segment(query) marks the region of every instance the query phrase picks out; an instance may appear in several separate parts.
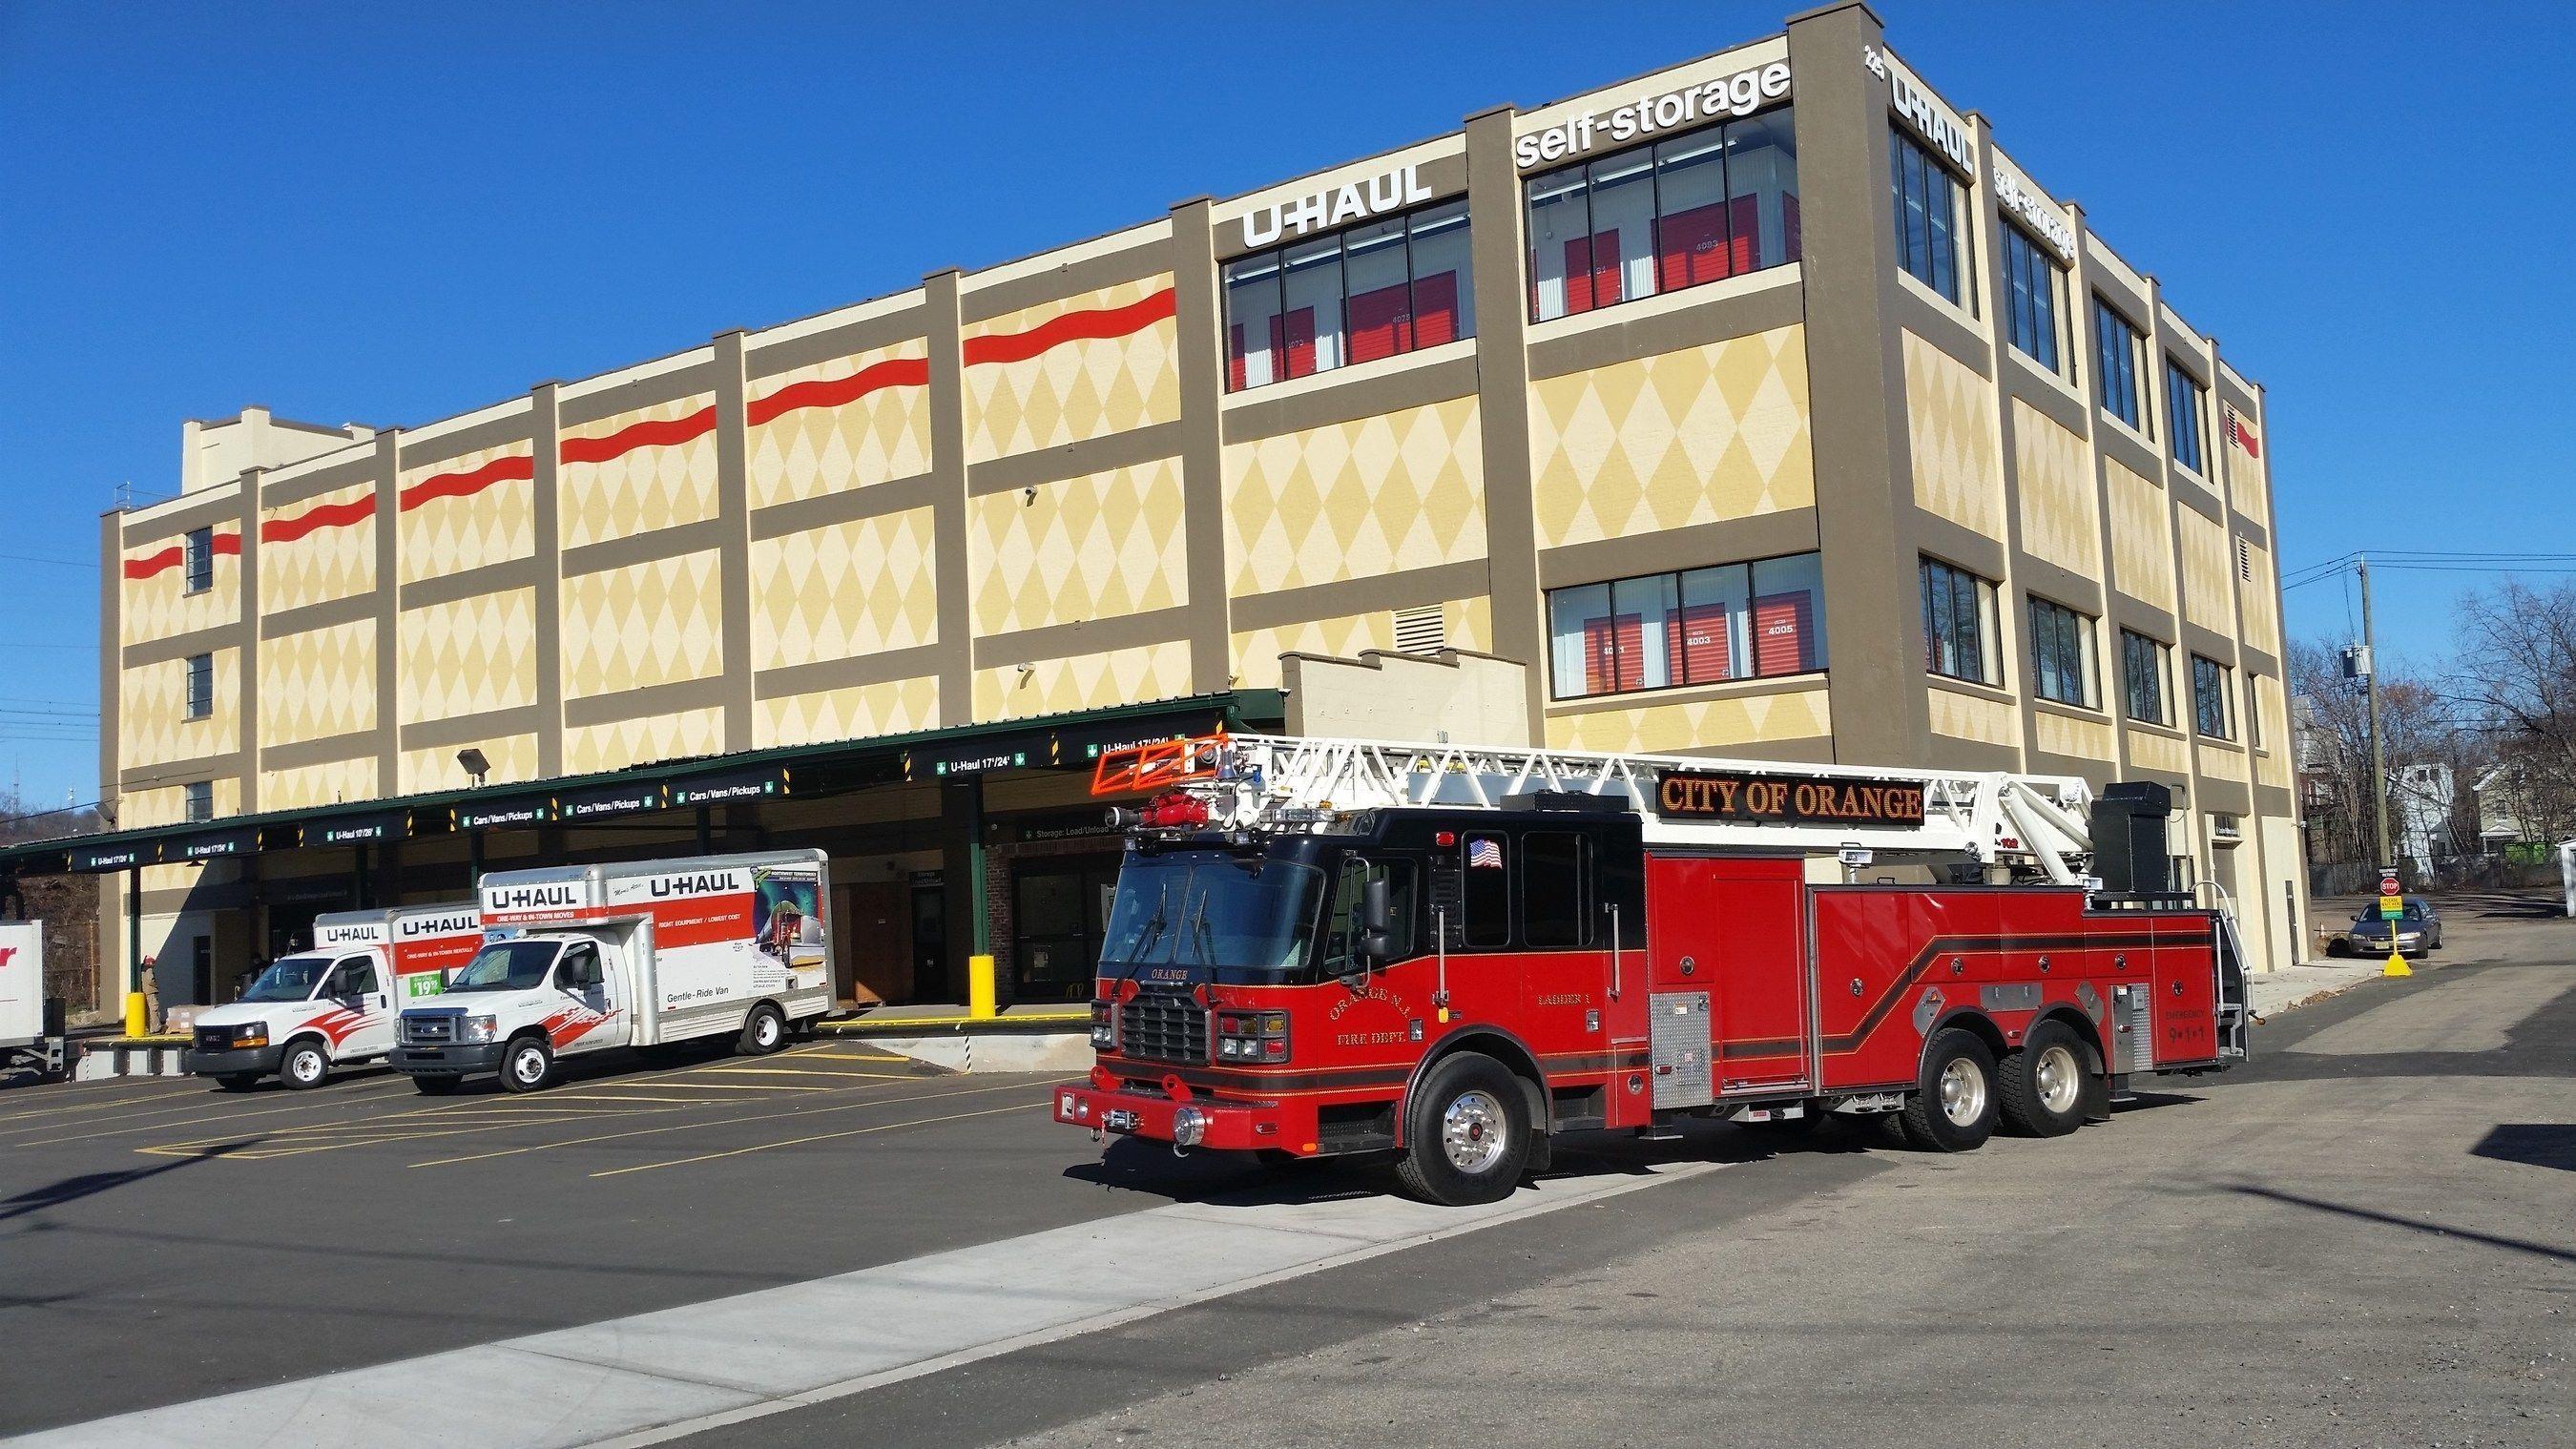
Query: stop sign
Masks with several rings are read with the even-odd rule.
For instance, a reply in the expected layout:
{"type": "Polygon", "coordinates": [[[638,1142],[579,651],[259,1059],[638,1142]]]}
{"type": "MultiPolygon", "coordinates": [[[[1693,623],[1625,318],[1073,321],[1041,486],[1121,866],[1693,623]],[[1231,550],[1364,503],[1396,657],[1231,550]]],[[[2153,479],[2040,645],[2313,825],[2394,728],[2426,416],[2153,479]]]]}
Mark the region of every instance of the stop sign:
{"type": "Polygon", "coordinates": [[[2383,875],[2379,883],[2379,892],[2383,895],[2396,895],[2400,893],[2401,888],[2399,880],[2395,874],[2391,873],[2383,875]]]}

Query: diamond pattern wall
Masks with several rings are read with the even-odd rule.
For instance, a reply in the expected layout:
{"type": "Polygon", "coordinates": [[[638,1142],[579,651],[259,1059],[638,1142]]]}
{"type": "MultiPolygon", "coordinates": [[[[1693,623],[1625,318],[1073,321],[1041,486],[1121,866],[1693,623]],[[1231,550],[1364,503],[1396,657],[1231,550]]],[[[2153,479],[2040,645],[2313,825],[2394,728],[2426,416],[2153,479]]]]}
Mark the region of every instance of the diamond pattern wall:
{"type": "Polygon", "coordinates": [[[937,641],[937,609],[933,586],[935,511],[926,507],[853,520],[817,529],[751,542],[749,567],[753,584],[753,668],[764,669],[925,645],[937,641]]]}
{"type": "Polygon", "coordinates": [[[261,807],[263,812],[375,799],[386,793],[378,788],[377,761],[371,753],[365,757],[293,769],[263,772],[261,784],[261,807]]]}
{"type": "Polygon", "coordinates": [[[937,679],[924,677],[760,700],[754,704],[755,748],[872,738],[937,728],[941,723],[937,679]]]}
{"type": "Polygon", "coordinates": [[[2187,774],[2189,766],[2188,750],[2183,742],[2169,734],[2132,727],[2125,731],[2129,756],[2134,766],[2175,775],[2187,774]]]}
{"type": "Polygon", "coordinates": [[[2045,709],[2033,713],[2037,748],[2056,755],[2106,762],[2115,762],[2115,743],[2112,727],[2106,722],[2077,718],[2045,709]]]}
{"type": "Polygon", "coordinates": [[[531,444],[521,441],[467,452],[454,458],[401,470],[397,506],[397,574],[406,583],[531,556],[534,551],[534,494],[530,479],[505,474],[533,472],[531,444]]]}
{"type": "Polygon", "coordinates": [[[2248,783],[2248,770],[2244,751],[2236,748],[2198,741],[2193,751],[2198,770],[2202,775],[2241,784],[2248,783]]]}
{"type": "Polygon", "coordinates": [[[372,481],[261,511],[259,611],[268,614],[370,592],[375,588],[376,523],[371,507],[376,491],[372,481]],[[308,518],[315,510],[349,508],[369,505],[370,511],[350,522],[336,523],[308,518]],[[292,538],[274,536],[279,529],[297,532],[292,538]]]}
{"type": "Polygon", "coordinates": [[[2181,562],[2183,614],[2188,621],[2222,634],[2232,635],[2232,571],[2226,532],[2221,525],[2188,506],[2174,509],[2181,562]]]}
{"type": "Polygon", "coordinates": [[[468,597],[397,613],[397,696],[401,718],[407,722],[443,719],[529,705],[536,701],[535,594],[531,588],[468,597]]]}
{"type": "MultiPolygon", "coordinates": [[[[187,593],[184,563],[163,568],[148,578],[120,578],[120,642],[131,645],[236,622],[240,617],[240,560],[234,555],[218,553],[212,557],[212,583],[208,589],[193,594],[187,593]]],[[[184,548],[182,538],[174,536],[127,548],[121,554],[125,564],[152,558],[169,550],[184,548]]],[[[238,534],[237,524],[219,524],[215,532],[238,534]]]]}
{"type": "MultiPolygon", "coordinates": [[[[747,476],[750,505],[754,508],[842,491],[921,474],[931,467],[930,418],[926,384],[900,382],[874,387],[852,401],[834,406],[797,407],[747,429],[747,476]]],[[[927,340],[914,339],[754,380],[749,384],[756,417],[761,399],[792,400],[788,389],[860,378],[882,363],[926,360],[927,340]]]]}
{"type": "Polygon", "coordinates": [[[2269,524],[2271,516],[2267,469],[2264,461],[2246,452],[2225,424],[2223,414],[2215,419],[2222,442],[2229,494],[2234,507],[2251,518],[2269,524]]]}
{"type": "Polygon", "coordinates": [[[1541,548],[1581,543],[1813,505],[1814,480],[1803,325],[1792,326],[1534,382],[1530,389],[1534,504],[1541,548]]]}
{"type": "Polygon", "coordinates": [[[974,721],[981,723],[1187,696],[1190,692],[1189,647],[1185,641],[1171,641],[1109,652],[1034,661],[1025,677],[1016,665],[980,670],[974,676],[974,721]]]}
{"type": "MultiPolygon", "coordinates": [[[[186,818],[186,792],[183,785],[122,793],[118,800],[118,824],[120,829],[136,829],[183,823],[186,818]]],[[[200,878],[200,871],[184,865],[145,868],[143,885],[146,891],[189,888],[200,878]]],[[[212,780],[212,809],[216,819],[241,814],[240,780],[226,776],[212,780]]]]}
{"type": "Polygon", "coordinates": [[[2018,746],[2021,732],[2013,705],[1935,687],[1928,690],[1930,729],[1936,735],[1994,745],[2018,746]]]}
{"type": "Polygon", "coordinates": [[[1031,492],[1008,490],[970,499],[973,532],[970,537],[976,631],[988,635],[1171,607],[1186,602],[1185,525],[1180,461],[1167,458],[1038,486],[1031,492]]]}
{"type": "Polygon", "coordinates": [[[2101,580],[2100,531],[2090,454],[2083,439],[2020,399],[2014,399],[2015,467],[2023,549],[2035,556],[2093,580],[2101,580]]]}
{"type": "Polygon", "coordinates": [[[1552,715],[1547,721],[1547,740],[1551,748],[1587,751],[1653,753],[1744,751],[1758,754],[1761,744],[1818,739],[1831,734],[1830,711],[1826,689],[1820,685],[1786,692],[1646,705],[1630,708],[1552,715]]]}
{"type": "Polygon", "coordinates": [[[364,620],[262,640],[259,656],[259,743],[268,747],[368,730],[376,726],[376,621],[364,620]]]}
{"type": "MultiPolygon", "coordinates": [[[[401,794],[459,789],[473,784],[456,760],[457,746],[446,746],[403,751],[399,760],[401,794]]],[[[539,775],[538,737],[533,733],[476,739],[474,745],[483,751],[490,766],[486,782],[490,786],[537,779],[539,775]]]]}
{"type": "Polygon", "coordinates": [[[1902,337],[1914,501],[1923,509],[2001,542],[2004,536],[2003,489],[1991,419],[1994,405],[1991,386],[1971,368],[1909,330],[1902,337]]]}
{"type": "MultiPolygon", "coordinates": [[[[1166,315],[1124,336],[1064,340],[1025,360],[972,363],[964,368],[968,461],[972,463],[1093,438],[1178,419],[1180,412],[1175,322],[1166,315]]],[[[1114,312],[1171,290],[1173,278],[1164,274],[1034,306],[964,326],[963,337],[970,346],[976,339],[1028,333],[1079,313],[1114,312]]]]}
{"type": "Polygon", "coordinates": [[[1229,445],[1224,451],[1230,592],[1245,595],[1482,558],[1487,553],[1478,400],[1472,396],[1315,429],[1229,445]]]}
{"type": "MultiPolygon", "coordinates": [[[[1371,612],[1234,633],[1229,643],[1237,688],[1276,688],[1283,680],[1279,656],[1292,652],[1355,658],[1361,651],[1394,649],[1394,614],[1390,611],[1371,612]]],[[[1490,600],[1478,597],[1443,602],[1444,637],[1449,648],[1481,652],[1490,651],[1490,600]]]]}
{"type": "Polygon", "coordinates": [[[725,748],[722,709],[711,708],[650,716],[589,726],[568,726],[564,732],[563,765],[566,775],[600,772],[641,764],[721,753],[725,748]]]}
{"type": "Polygon", "coordinates": [[[2133,597],[2170,611],[2176,604],[2175,564],[2165,491],[2116,460],[2104,459],[2115,585],[2133,597]]]}
{"type": "MultiPolygon", "coordinates": [[[[563,461],[558,468],[560,545],[566,549],[712,518],[717,512],[716,435],[711,429],[681,443],[636,445],[602,463],[563,461]]],[[[575,440],[604,439],[639,425],[674,422],[693,417],[713,406],[713,394],[702,394],[625,412],[561,431],[561,445],[569,451],[575,440]]]]}
{"type": "Polygon", "coordinates": [[[212,711],[205,719],[186,719],[186,661],[173,660],[123,669],[120,690],[117,757],[120,768],[128,769],[226,753],[239,744],[240,651],[236,649],[212,650],[212,711]]]}
{"type": "Polygon", "coordinates": [[[723,666],[717,551],[707,550],[564,579],[562,586],[562,688],[568,701],[719,674],[723,666]]]}
{"type": "Polygon", "coordinates": [[[2247,540],[2242,540],[2246,567],[2235,574],[2240,598],[2243,643],[2278,657],[2282,651],[2275,613],[2275,602],[2278,597],[2272,557],[2268,550],[2247,540]]]}
{"type": "Polygon", "coordinates": [[[2253,675],[2256,708],[2261,712],[2261,739],[2271,744],[2256,753],[2255,770],[2258,784],[2286,789],[2291,783],[2287,751],[2280,744],[2290,739],[2283,684],[2279,679],[2269,675],[2253,675]]]}

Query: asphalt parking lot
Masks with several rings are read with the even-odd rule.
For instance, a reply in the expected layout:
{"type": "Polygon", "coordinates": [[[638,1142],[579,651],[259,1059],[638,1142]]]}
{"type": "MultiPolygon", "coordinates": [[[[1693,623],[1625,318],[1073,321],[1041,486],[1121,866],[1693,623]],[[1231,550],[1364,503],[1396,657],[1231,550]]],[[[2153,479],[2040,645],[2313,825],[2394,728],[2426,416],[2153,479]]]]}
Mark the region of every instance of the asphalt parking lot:
{"type": "Polygon", "coordinates": [[[858,1043],[813,1042],[764,1058],[715,1057],[654,1069],[627,1061],[567,1064],[567,1081],[543,1093],[515,1097],[484,1081],[457,1098],[429,1099],[387,1070],[356,1071],[311,1092],[226,1093],[197,1078],[50,1086],[0,1094],[0,1341],[9,1345],[0,1434],[800,1280],[1161,1201],[1029,1168],[1091,1161],[1089,1144],[1045,1119],[1042,1076],[944,1075],[858,1043]]]}

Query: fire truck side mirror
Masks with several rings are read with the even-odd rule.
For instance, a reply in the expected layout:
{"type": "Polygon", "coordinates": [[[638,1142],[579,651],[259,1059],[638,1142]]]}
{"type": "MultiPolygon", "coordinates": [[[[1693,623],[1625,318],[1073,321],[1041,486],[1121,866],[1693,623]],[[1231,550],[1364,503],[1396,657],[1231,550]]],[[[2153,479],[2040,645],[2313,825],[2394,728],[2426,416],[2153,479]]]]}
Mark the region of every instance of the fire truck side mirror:
{"type": "Polygon", "coordinates": [[[1384,877],[1365,881],[1362,892],[1358,938],[1354,954],[1373,964],[1382,962],[1391,954],[1392,916],[1388,883],[1384,877]]]}

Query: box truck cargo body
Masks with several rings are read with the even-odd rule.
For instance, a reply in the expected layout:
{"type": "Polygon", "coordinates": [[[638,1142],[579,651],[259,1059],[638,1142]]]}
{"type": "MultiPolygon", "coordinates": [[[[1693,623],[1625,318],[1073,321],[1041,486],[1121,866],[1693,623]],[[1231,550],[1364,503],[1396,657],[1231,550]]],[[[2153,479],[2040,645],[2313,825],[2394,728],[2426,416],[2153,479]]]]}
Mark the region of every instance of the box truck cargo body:
{"type": "Polygon", "coordinates": [[[238,1001],[201,1012],[193,1024],[189,1069],[234,1090],[246,1090],[273,1072],[290,1088],[311,1088],[327,1080],[332,1066],[381,1057],[393,1047],[396,1012],[403,1001],[437,992],[447,972],[468,962],[482,942],[482,923],[474,902],[451,903],[325,914],[315,919],[313,948],[271,962],[238,1001]]]}
{"type": "Polygon", "coordinates": [[[406,1004],[392,1063],[426,1093],[450,1092],[467,1076],[496,1071],[511,1091],[546,1086],[560,1057],[630,1046],[647,1047],[730,1034],[748,1053],[776,1050],[791,1026],[829,1011],[834,977],[827,920],[828,862],[820,851],[790,851],[498,872],[485,875],[479,892],[484,945],[439,995],[406,1004]]]}

